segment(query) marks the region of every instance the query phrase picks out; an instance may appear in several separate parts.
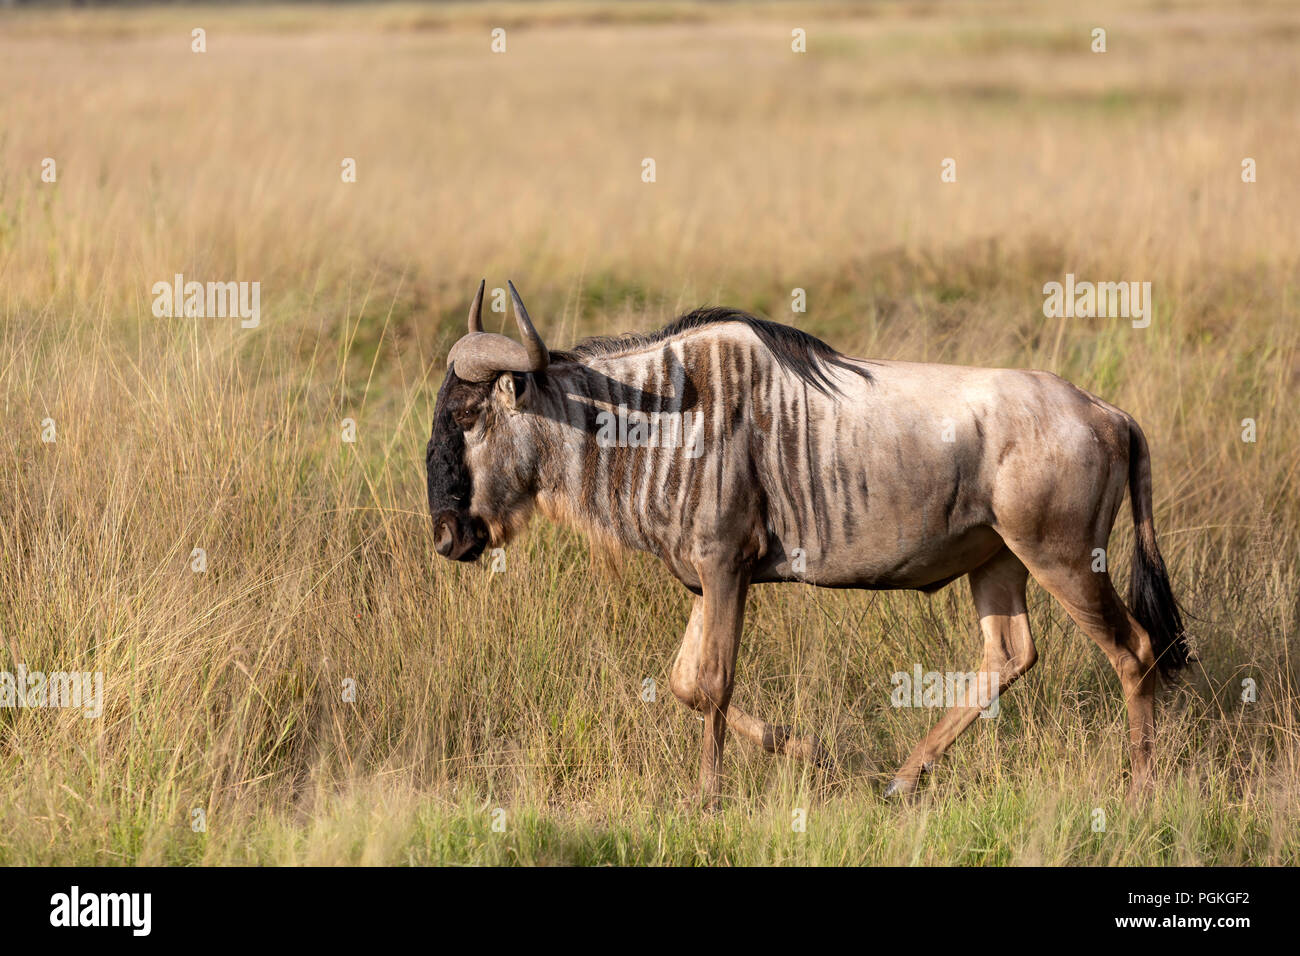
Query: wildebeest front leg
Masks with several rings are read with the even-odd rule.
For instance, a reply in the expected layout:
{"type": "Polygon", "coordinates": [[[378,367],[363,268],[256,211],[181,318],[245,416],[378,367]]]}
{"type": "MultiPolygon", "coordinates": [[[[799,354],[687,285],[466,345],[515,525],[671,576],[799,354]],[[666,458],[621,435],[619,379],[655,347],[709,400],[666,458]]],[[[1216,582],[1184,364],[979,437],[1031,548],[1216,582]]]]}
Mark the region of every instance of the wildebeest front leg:
{"type": "MultiPolygon", "coordinates": [[[[726,710],[726,724],[745,739],[769,752],[823,763],[829,761],[829,754],[820,739],[813,735],[799,736],[787,727],[769,723],[748,714],[729,701],[726,710]]],[[[675,696],[690,708],[707,714],[713,706],[700,691],[697,678],[704,649],[705,598],[696,596],[683,641],[672,668],[670,686],[675,696]]]]}
{"type": "Polygon", "coordinates": [[[706,807],[715,807],[720,791],[720,768],[727,723],[727,715],[734,684],[735,666],[743,620],[748,581],[742,574],[715,574],[702,581],[702,596],[695,599],[686,634],[670,674],[670,687],[675,696],[688,706],[704,715],[705,723],[698,795],[706,807]]]}
{"type": "Polygon", "coordinates": [[[830,754],[820,738],[814,735],[796,735],[790,727],[768,723],[739,710],[733,702],[728,708],[727,717],[728,725],[743,737],[769,753],[794,757],[825,765],[831,763],[830,754]]]}

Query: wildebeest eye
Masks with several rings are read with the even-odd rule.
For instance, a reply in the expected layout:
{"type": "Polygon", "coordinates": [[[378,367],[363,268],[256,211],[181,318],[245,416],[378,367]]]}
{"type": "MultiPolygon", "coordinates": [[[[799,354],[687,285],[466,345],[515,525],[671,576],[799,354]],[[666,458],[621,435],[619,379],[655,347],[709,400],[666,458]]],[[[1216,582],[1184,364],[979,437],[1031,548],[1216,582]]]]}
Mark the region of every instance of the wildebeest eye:
{"type": "Polygon", "coordinates": [[[472,428],[478,416],[478,408],[471,406],[458,409],[453,412],[453,417],[457,424],[464,430],[472,428]]]}

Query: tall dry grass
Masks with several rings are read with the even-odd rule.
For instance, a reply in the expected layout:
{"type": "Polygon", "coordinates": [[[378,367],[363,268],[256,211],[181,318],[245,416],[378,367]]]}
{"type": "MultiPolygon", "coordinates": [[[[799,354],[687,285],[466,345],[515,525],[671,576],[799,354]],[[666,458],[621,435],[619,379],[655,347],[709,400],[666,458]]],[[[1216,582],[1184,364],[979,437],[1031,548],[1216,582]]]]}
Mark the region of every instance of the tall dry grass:
{"type": "MultiPolygon", "coordinates": [[[[1297,683],[1297,263],[1300,247],[1295,41],[1300,15],[1286,5],[1117,5],[1081,16],[1066,5],[1000,5],[632,6],[568,5],[10,13],[0,20],[0,667],[102,671],[105,713],[0,709],[0,862],[1295,863],[1300,819],[1297,683]],[[666,694],[666,672],[687,617],[687,596],[652,560],[595,561],[580,538],[539,521],[508,553],[505,573],[448,566],[432,554],[421,459],[446,348],[459,332],[474,281],[514,278],[553,346],[589,333],[653,327],[703,302],[731,303],[801,325],[853,355],[1048,368],[1128,409],[1143,423],[1154,449],[1158,531],[1202,661],[1159,705],[1161,793],[1143,809],[1121,804],[1127,739],[1117,681],[1101,656],[1041,590],[1030,591],[1041,664],[951,750],[918,804],[885,804],[878,788],[937,715],[888,706],[894,670],[973,668],[979,632],[964,581],[932,597],[761,587],[752,598],[736,691],[747,709],[833,738],[846,762],[829,774],[729,746],[727,810],[708,820],[676,809],[696,770],[699,723],[666,694]],[[1145,331],[1118,320],[1045,320],[1041,286],[1064,276],[1152,281],[1158,313],[1145,331]],[[261,281],[263,325],[249,332],[230,319],[154,319],[150,286],[179,272],[192,279],[261,281]],[[507,25],[508,54],[489,54],[487,29],[507,25]],[[808,29],[809,54],[789,52],[791,26],[808,29]],[[1089,30],[1107,27],[1109,53],[1088,52],[1089,30]],[[189,52],[191,27],[208,29],[208,53],[189,52]],[[808,289],[808,314],[789,313],[793,287],[808,289]],[[359,182],[340,183],[341,158],[357,158],[359,182]],[[1240,182],[1242,157],[1259,161],[1259,183],[1240,182]],[[958,183],[939,183],[942,158],[957,158],[958,183]],[[57,184],[38,178],[45,156],[58,161],[57,184]],[[645,156],[657,159],[658,182],[640,182],[645,156]],[[340,441],[344,417],[359,423],[356,444],[340,441]],[[1259,422],[1256,444],[1239,439],[1245,417],[1259,422]],[[791,832],[793,809],[808,810],[807,833],[791,832]],[[207,551],[207,572],[190,571],[192,548],[207,551]]],[[[1112,546],[1121,578],[1132,532],[1123,516],[1112,546]]]]}

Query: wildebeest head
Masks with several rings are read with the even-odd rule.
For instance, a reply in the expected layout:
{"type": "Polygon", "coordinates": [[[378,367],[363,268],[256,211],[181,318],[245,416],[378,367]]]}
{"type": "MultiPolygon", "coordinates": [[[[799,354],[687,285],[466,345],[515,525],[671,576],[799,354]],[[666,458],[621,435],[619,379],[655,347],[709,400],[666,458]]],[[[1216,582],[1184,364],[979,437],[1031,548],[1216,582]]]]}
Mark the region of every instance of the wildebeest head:
{"type": "Polygon", "coordinates": [[[436,552],[451,560],[474,561],[488,545],[502,545],[526,516],[535,493],[538,448],[523,411],[549,361],[549,353],[533,325],[512,282],[509,286],[523,345],[505,336],[482,331],[481,311],[485,282],[481,282],[470,311],[468,333],[455,343],[448,356],[448,372],[437,398],[433,427],[426,454],[429,509],[433,520],[436,552]]]}

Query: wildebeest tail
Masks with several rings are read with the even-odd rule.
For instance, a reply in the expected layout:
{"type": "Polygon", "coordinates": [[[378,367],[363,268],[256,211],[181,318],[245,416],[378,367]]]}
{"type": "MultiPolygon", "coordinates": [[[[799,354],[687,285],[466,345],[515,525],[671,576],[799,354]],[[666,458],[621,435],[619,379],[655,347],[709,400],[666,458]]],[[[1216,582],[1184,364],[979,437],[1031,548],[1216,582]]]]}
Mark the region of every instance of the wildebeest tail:
{"type": "Polygon", "coordinates": [[[1166,567],[1156,543],[1152,503],[1152,483],[1149,451],[1145,437],[1136,422],[1130,419],[1129,489],[1135,532],[1135,546],[1130,577],[1129,604],[1136,619],[1149,634],[1161,674],[1168,678],[1188,663],[1190,656],[1181,615],[1173,594],[1166,567]]]}

